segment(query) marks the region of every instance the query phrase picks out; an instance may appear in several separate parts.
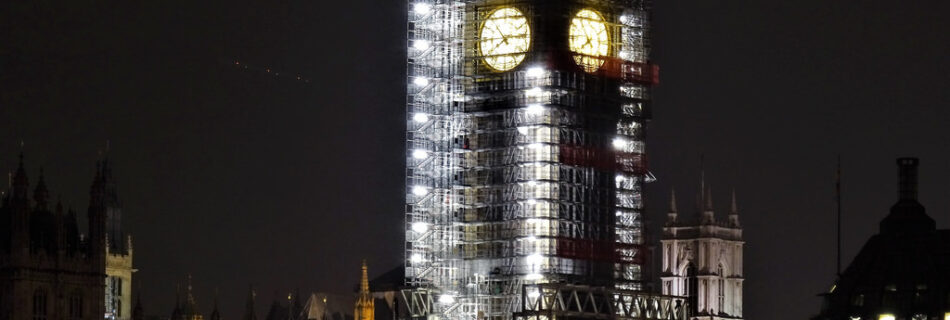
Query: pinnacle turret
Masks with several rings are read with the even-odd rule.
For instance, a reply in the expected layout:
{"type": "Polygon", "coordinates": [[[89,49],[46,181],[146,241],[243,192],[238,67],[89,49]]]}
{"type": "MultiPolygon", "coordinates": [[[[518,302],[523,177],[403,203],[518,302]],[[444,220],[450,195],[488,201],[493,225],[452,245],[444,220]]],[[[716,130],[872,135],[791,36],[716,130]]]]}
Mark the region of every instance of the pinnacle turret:
{"type": "Polygon", "coordinates": [[[249,286],[248,294],[246,302],[245,312],[243,316],[242,320],[257,320],[256,312],[255,307],[255,303],[256,293],[253,286],[249,286]]]}
{"type": "Polygon", "coordinates": [[[729,214],[728,218],[730,227],[740,227],[736,197],[735,189],[733,189],[731,196],[731,205],[729,214]]]}
{"type": "Polygon", "coordinates": [[[24,156],[22,151],[19,156],[19,162],[18,167],[13,177],[11,186],[12,190],[11,197],[17,204],[26,204],[28,197],[28,191],[29,183],[24,164],[24,156]]]}
{"type": "Polygon", "coordinates": [[[670,207],[667,217],[668,215],[667,221],[667,225],[671,225],[676,223],[678,218],[676,198],[675,189],[671,189],[670,207]]]}
{"type": "Polygon", "coordinates": [[[45,182],[44,172],[41,167],[38,179],[37,185],[34,191],[34,199],[37,210],[47,210],[49,202],[49,191],[45,182]]]}
{"type": "Polygon", "coordinates": [[[209,320],[220,320],[221,318],[220,313],[218,307],[218,292],[216,288],[215,293],[215,295],[213,303],[213,307],[212,311],[209,316],[209,320]]]}
{"type": "Polygon", "coordinates": [[[706,194],[704,195],[705,203],[704,208],[702,212],[702,224],[715,224],[715,219],[713,206],[711,192],[711,188],[707,187],[706,190],[706,194]]]}
{"type": "Polygon", "coordinates": [[[368,271],[367,265],[365,259],[364,259],[361,266],[362,276],[361,274],[360,289],[355,306],[354,315],[354,320],[374,320],[374,314],[375,310],[373,298],[369,288],[368,271]]]}

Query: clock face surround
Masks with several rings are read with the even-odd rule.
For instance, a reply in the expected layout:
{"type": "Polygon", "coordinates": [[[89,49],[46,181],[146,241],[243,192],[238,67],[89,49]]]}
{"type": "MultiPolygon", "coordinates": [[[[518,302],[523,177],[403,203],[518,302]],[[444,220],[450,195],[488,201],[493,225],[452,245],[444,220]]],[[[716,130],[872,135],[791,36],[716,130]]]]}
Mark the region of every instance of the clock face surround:
{"type": "Polygon", "coordinates": [[[525,58],[531,43],[531,31],[526,16],[519,10],[513,7],[502,7],[491,12],[479,30],[478,49],[485,63],[492,69],[496,71],[508,71],[519,65],[525,58]]]}
{"type": "Polygon", "coordinates": [[[569,49],[575,53],[574,59],[578,66],[582,67],[587,72],[595,72],[602,66],[605,60],[601,57],[607,56],[609,52],[609,38],[606,21],[600,13],[590,9],[582,9],[575,15],[571,21],[569,29],[569,49]]]}

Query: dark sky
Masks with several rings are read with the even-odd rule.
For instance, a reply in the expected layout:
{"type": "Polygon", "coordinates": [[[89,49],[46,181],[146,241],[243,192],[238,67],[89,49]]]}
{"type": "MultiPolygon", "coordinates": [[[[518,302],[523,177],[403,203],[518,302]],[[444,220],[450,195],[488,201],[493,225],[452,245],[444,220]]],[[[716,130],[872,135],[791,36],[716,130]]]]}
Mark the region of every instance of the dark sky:
{"type": "MultiPolygon", "coordinates": [[[[280,1],[151,1],[147,3],[87,1],[6,1],[0,8],[0,170],[13,170],[22,139],[32,179],[43,166],[54,194],[84,212],[97,153],[110,141],[127,227],[135,237],[136,280],[149,315],[170,313],[176,283],[192,273],[201,309],[209,311],[215,288],[219,288],[224,317],[239,319],[248,283],[259,287],[258,311],[263,312],[278,290],[349,292],[357,281],[360,258],[366,258],[374,275],[401,263],[402,233],[405,41],[405,4],[401,1],[280,1]],[[233,64],[234,59],[252,67],[245,69],[233,64]],[[282,75],[265,74],[264,67],[282,75]]],[[[896,198],[896,156],[915,155],[922,158],[921,200],[942,229],[950,225],[950,143],[950,40],[949,1],[738,1],[655,1],[654,60],[661,65],[661,85],[657,88],[648,146],[652,170],[660,180],[648,186],[649,216],[662,223],[671,187],[677,188],[681,208],[690,208],[698,185],[700,155],[705,154],[706,175],[721,213],[727,209],[729,190],[736,189],[746,234],[746,311],[748,318],[801,319],[818,311],[817,293],[830,287],[834,270],[833,182],[835,155],[843,157],[845,222],[844,255],[846,264],[871,234],[896,198]]]]}

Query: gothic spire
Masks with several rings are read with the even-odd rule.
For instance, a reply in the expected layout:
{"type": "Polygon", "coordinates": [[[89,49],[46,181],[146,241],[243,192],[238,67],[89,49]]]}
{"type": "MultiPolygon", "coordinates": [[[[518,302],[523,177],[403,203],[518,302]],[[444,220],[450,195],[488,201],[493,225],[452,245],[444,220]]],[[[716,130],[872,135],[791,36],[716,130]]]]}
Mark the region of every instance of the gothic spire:
{"type": "Polygon", "coordinates": [[[12,180],[12,198],[21,204],[26,202],[28,198],[27,195],[29,184],[25,168],[24,167],[24,156],[22,151],[19,156],[19,162],[18,167],[16,171],[12,180]]]}
{"type": "Polygon", "coordinates": [[[732,214],[736,214],[738,213],[737,206],[735,189],[733,187],[731,197],[731,206],[730,213],[732,214]]]}
{"type": "Polygon", "coordinates": [[[218,307],[218,291],[219,290],[215,289],[215,294],[213,304],[213,309],[209,317],[209,320],[220,320],[221,318],[220,313],[218,307]]]}
{"type": "Polygon", "coordinates": [[[131,318],[133,320],[144,320],[144,313],[141,301],[141,294],[137,294],[135,305],[132,311],[131,318]]]}
{"type": "Polygon", "coordinates": [[[670,212],[675,213],[677,212],[677,206],[676,201],[675,188],[671,188],[671,193],[670,208],[670,212]]]}
{"type": "Polygon", "coordinates": [[[361,266],[362,276],[361,274],[360,288],[354,310],[354,320],[374,320],[374,313],[375,309],[374,305],[374,301],[371,293],[369,287],[368,273],[366,261],[364,259],[361,266]]]}
{"type": "Polygon", "coordinates": [[[181,320],[182,316],[181,311],[181,305],[180,292],[181,288],[180,283],[176,283],[175,298],[175,303],[174,308],[171,315],[170,320],[181,320]]]}
{"type": "Polygon", "coordinates": [[[246,302],[246,307],[244,315],[242,320],[257,320],[255,308],[255,303],[256,293],[252,285],[249,287],[248,294],[246,302]]]}
{"type": "Polygon", "coordinates": [[[702,214],[702,224],[714,224],[715,220],[713,206],[712,201],[711,188],[706,187],[706,193],[704,197],[706,202],[702,214]]]}
{"type": "Polygon", "coordinates": [[[368,270],[366,261],[365,258],[362,262],[362,268],[361,266],[362,274],[360,288],[360,293],[369,293],[369,289],[368,270]]]}
{"type": "Polygon", "coordinates": [[[48,208],[49,196],[49,192],[45,182],[44,173],[43,169],[41,167],[38,179],[37,185],[34,191],[34,200],[37,208],[41,210],[45,210],[48,208]]]}

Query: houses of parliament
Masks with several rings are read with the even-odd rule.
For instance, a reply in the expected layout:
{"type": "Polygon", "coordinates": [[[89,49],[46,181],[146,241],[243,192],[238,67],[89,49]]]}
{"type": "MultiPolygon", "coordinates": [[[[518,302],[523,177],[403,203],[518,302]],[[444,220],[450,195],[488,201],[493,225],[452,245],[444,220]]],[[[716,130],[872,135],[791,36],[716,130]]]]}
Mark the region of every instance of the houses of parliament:
{"type": "Polygon", "coordinates": [[[109,159],[98,160],[90,189],[87,216],[88,225],[83,232],[80,228],[78,213],[72,208],[64,208],[61,201],[52,199],[45,176],[40,168],[35,183],[31,185],[27,167],[21,153],[18,167],[9,177],[8,188],[2,192],[0,208],[0,320],[96,320],[103,319],[124,320],[140,318],[133,314],[131,295],[133,250],[131,237],[124,234],[121,223],[121,208],[109,159]]]}

